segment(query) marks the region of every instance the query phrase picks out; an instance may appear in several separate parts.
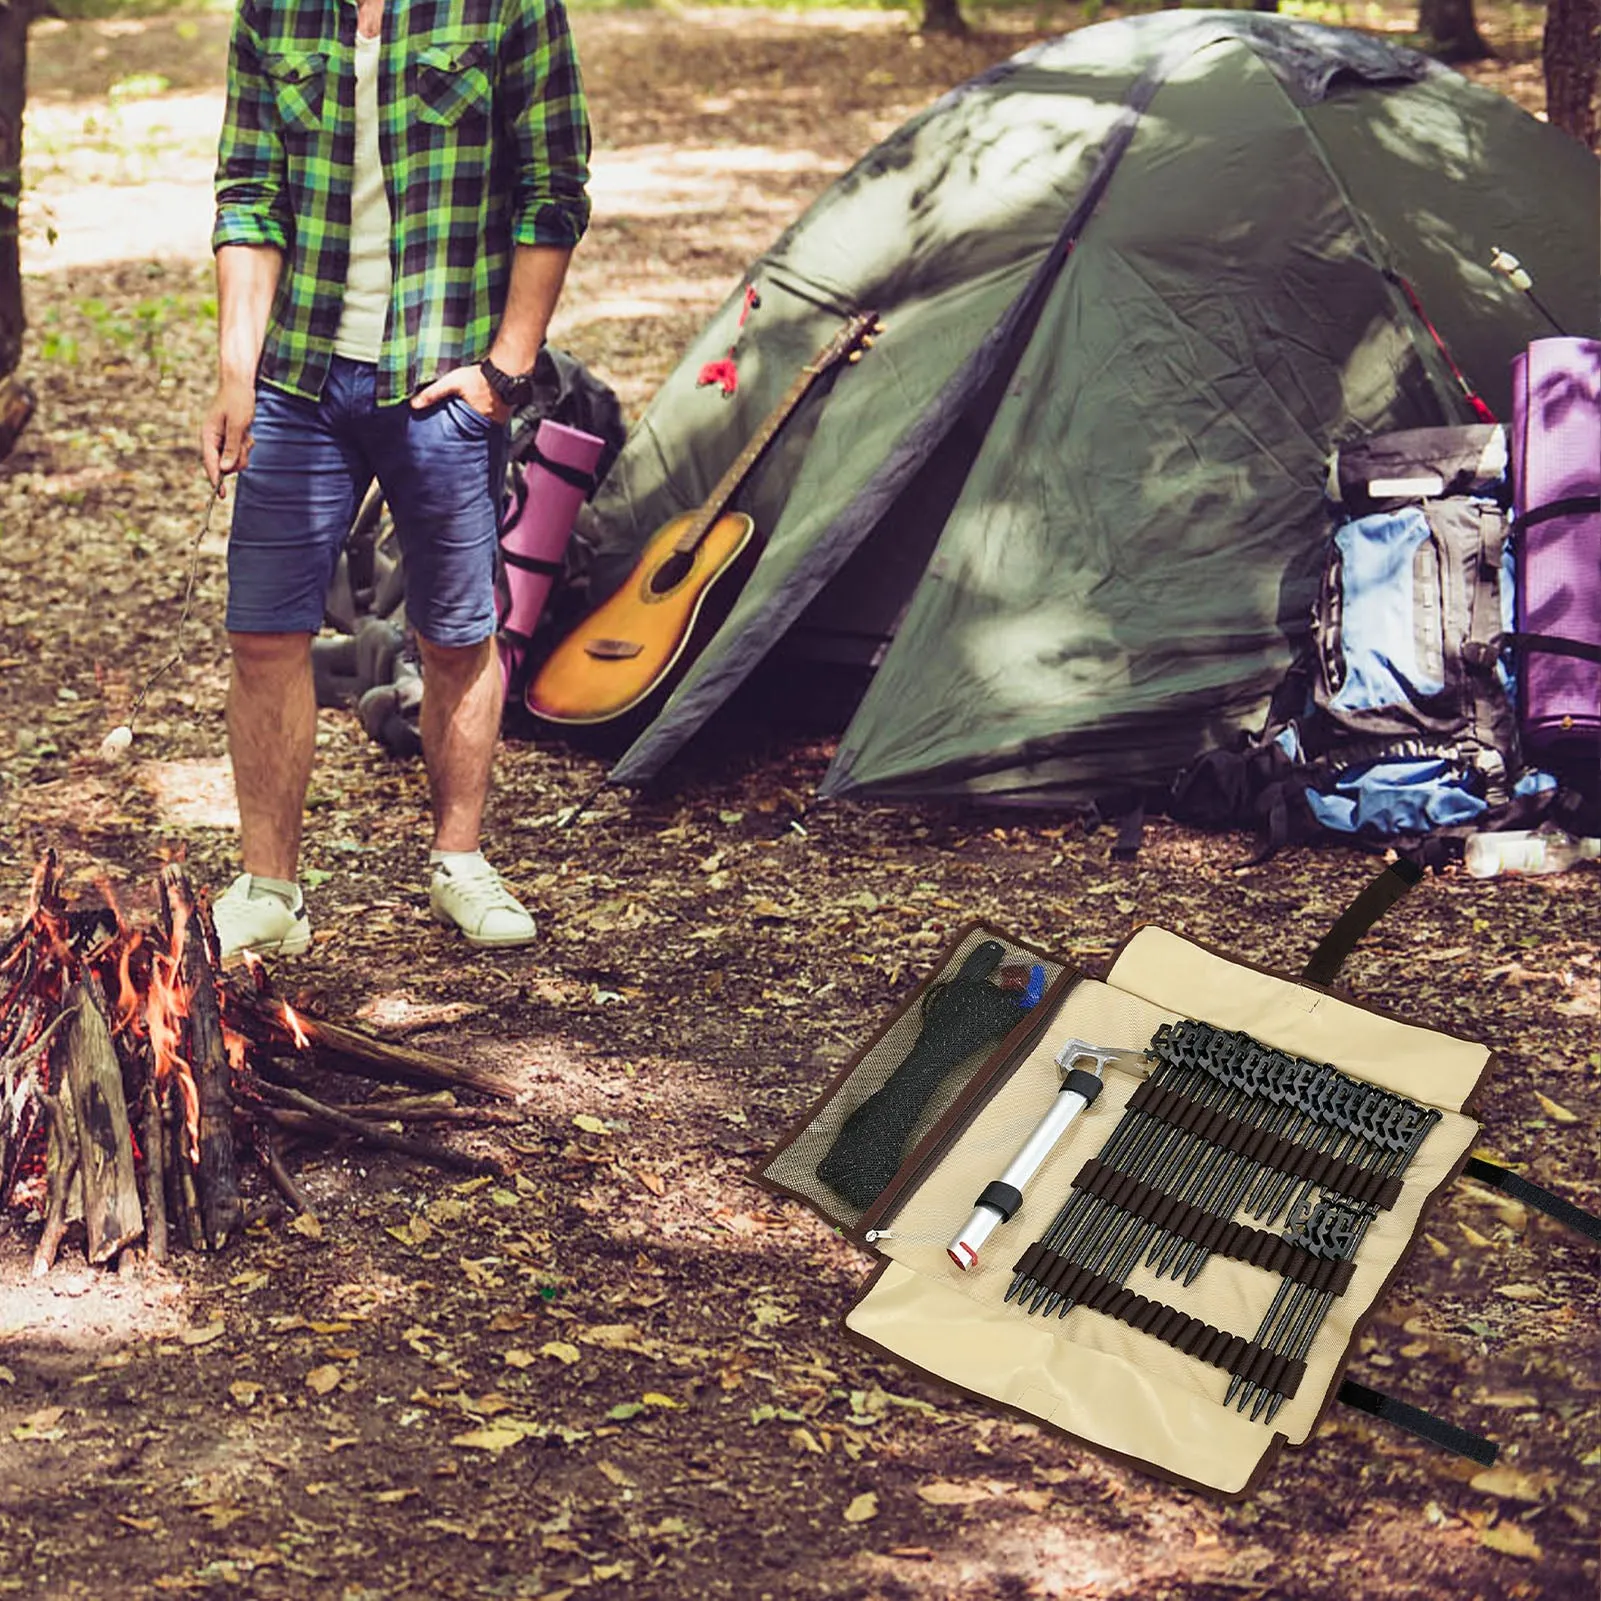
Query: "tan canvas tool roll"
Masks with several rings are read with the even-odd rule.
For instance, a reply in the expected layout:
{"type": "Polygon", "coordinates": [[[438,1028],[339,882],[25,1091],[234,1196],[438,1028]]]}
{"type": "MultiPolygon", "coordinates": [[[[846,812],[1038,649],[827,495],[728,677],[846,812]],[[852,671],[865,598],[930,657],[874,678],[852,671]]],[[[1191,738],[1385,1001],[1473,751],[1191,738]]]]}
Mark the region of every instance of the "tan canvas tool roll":
{"type": "MultiPolygon", "coordinates": [[[[1479,1128],[1467,1108],[1492,1058],[1486,1046],[1372,1011],[1326,987],[1356,938],[1419,877],[1400,862],[1376,878],[1317,951],[1300,981],[1262,971],[1151,925],[1138,930],[1099,979],[995,931],[975,926],[960,936],[931,977],[771,1155],[758,1177],[770,1188],[799,1198],[886,1259],[849,1309],[846,1327],[859,1339],[956,1386],[1170,1478],[1228,1497],[1250,1492],[1282,1445],[1303,1445],[1336,1398],[1487,1464],[1496,1453],[1489,1441],[1340,1377],[1356,1342],[1441,1190],[1463,1170],[1479,1128]]],[[[1472,1160],[1472,1174],[1601,1239],[1601,1222],[1492,1164],[1472,1160]]]]}

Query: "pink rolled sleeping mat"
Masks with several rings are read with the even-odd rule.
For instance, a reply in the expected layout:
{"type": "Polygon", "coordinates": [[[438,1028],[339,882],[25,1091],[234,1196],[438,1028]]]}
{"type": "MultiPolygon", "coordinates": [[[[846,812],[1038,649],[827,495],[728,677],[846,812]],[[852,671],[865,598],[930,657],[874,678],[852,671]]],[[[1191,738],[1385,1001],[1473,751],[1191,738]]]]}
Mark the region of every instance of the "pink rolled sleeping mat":
{"type": "Polygon", "coordinates": [[[605,443],[593,434],[546,419],[537,424],[531,448],[523,458],[513,498],[504,515],[499,536],[506,581],[504,607],[500,622],[500,652],[504,687],[508,688],[522,661],[553,584],[562,573],[563,558],[579,507],[596,486],[594,472],[605,443]]]}
{"type": "Polygon", "coordinates": [[[1601,340],[1563,337],[1535,340],[1513,363],[1514,410],[1511,456],[1517,566],[1516,638],[1519,648],[1519,718],[1526,749],[1532,759],[1592,757],[1601,752],[1601,340]]]}

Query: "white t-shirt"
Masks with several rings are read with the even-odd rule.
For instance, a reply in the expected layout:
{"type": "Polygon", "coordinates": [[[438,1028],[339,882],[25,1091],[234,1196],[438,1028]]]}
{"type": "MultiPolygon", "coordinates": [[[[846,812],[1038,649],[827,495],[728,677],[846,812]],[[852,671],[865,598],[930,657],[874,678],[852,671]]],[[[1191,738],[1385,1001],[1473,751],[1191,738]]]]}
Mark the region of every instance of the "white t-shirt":
{"type": "Polygon", "coordinates": [[[380,354],[392,285],[390,258],[392,220],[384,182],[379,144],[378,68],[379,38],[356,34],[356,129],[350,249],[341,321],[335,342],[335,353],[355,361],[376,362],[380,354]]]}

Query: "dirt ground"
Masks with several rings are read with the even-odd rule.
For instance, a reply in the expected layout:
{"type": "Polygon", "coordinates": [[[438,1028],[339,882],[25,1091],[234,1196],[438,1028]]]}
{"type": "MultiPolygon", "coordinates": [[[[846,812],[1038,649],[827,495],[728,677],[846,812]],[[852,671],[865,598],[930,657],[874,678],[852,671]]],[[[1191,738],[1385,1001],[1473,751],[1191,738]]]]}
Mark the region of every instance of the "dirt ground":
{"type": "MultiPolygon", "coordinates": [[[[305,857],[317,946],[277,975],[285,992],[334,1016],[457,1002],[462,1019],[419,1042],[517,1077],[526,1123],[460,1141],[509,1159],[505,1180],[469,1181],[353,1148],[305,1147],[291,1161],[318,1210],[320,1234],[262,1222],[228,1255],[107,1280],[74,1251],[40,1284],[25,1277],[36,1226],[0,1222],[0,1595],[376,1597],[913,1598],[1563,1598],[1596,1595],[1601,1514],[1601,1304],[1594,1247],[1471,1185],[1453,1187],[1351,1371],[1503,1442],[1491,1476],[1381,1426],[1338,1415],[1248,1503],[1226,1507],[1140,1476],[848,1346],[839,1319],[871,1262],[807,1213],[752,1186],[749,1169],[968,917],[985,917],[1096,968],[1138,922],[1157,922],[1255,961],[1293,970],[1377,864],[1358,852],[1293,850],[1241,872],[1249,841],[1156,824],[1133,864],[1070,821],[811,802],[829,740],[778,736],[700,758],[666,794],[605,794],[570,828],[560,822],[603,772],[590,757],[523,743],[505,749],[489,825],[493,854],[541,917],[541,941],[526,952],[470,958],[427,919],[421,770],[386,760],[349,715],[325,714],[305,857]]],[[[159,864],[177,855],[213,887],[235,872],[223,739],[222,522],[203,534],[193,606],[178,625],[206,496],[191,442],[214,360],[205,240],[225,24],[206,17],[36,28],[25,243],[38,421],[0,473],[0,924],[18,911],[36,854],[54,845],[84,897],[104,875],[134,916],[149,916],[159,864]],[[107,769],[93,753],[181,633],[183,656],[150,692],[130,761],[107,769]]],[[[955,44],[911,39],[899,14],[696,11],[584,13],[575,20],[596,116],[596,216],[553,334],[639,408],[745,265],[833,175],[935,94],[1062,22],[1045,18],[955,44]]],[[[1480,1149],[1601,1208],[1594,1128],[1601,1111],[1601,873],[1520,882],[1434,875],[1353,956],[1346,979],[1359,998],[1495,1044],[1480,1149]]],[[[1491,80],[1538,104],[1527,14],[1491,80]]]]}

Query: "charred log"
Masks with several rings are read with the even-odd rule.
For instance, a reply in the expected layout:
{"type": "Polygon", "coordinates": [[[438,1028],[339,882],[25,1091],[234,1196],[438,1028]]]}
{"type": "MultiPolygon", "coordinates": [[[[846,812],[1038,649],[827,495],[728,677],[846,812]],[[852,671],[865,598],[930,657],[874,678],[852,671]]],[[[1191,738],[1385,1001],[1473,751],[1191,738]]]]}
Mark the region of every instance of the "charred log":
{"type": "Polygon", "coordinates": [[[144,1233],[144,1219],[137,1186],[130,1125],[121,1073],[99,984],[91,978],[70,988],[63,1004],[66,1023],[56,1055],[60,1062],[58,1099],[70,1098],[77,1141],[89,1259],[96,1266],[109,1262],[144,1233]]]}

